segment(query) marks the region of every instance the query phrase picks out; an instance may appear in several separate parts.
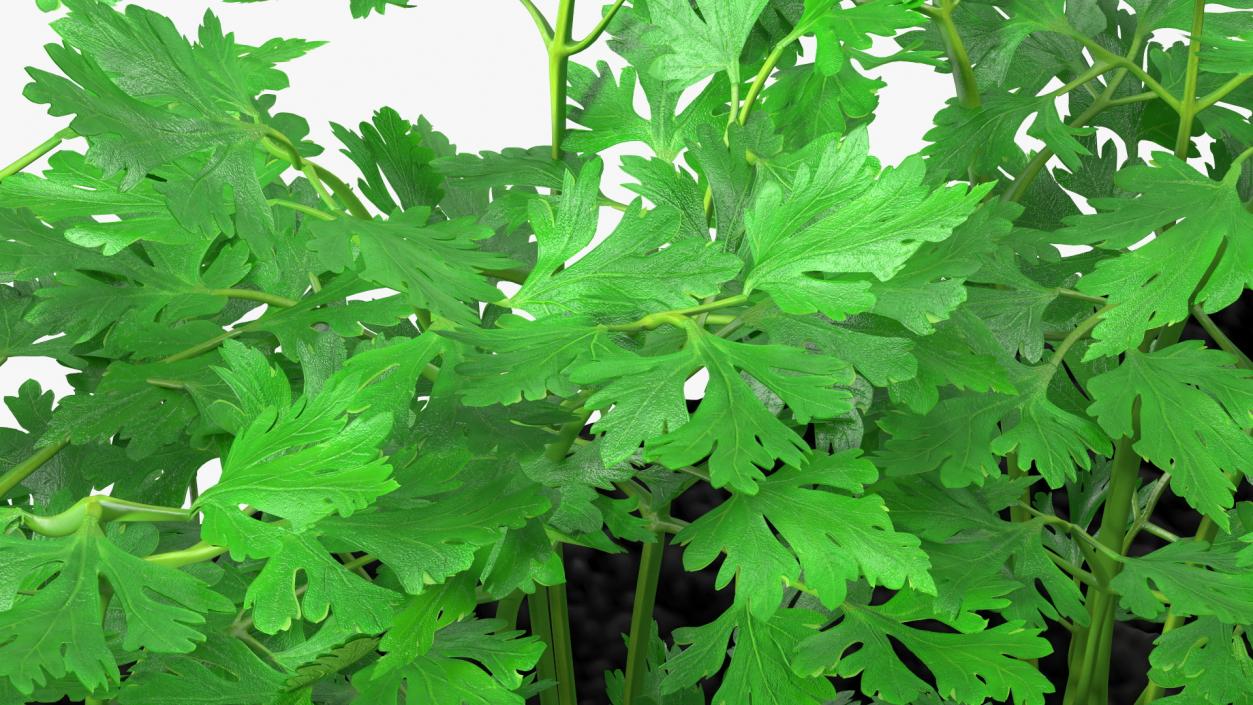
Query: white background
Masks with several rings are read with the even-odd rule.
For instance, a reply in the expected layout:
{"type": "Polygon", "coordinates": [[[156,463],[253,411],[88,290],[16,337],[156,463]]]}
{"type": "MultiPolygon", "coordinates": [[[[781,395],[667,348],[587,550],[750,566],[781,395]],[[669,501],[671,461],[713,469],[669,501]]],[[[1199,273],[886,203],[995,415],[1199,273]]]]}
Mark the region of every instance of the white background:
{"type": "MultiPolygon", "coordinates": [[[[543,48],[530,19],[517,0],[416,0],[412,9],[392,8],[385,14],[354,21],[349,14],[348,0],[277,0],[256,4],[234,4],[213,0],[147,0],[138,4],[171,17],[185,34],[193,34],[206,8],[212,9],[243,44],[257,44],[276,36],[323,40],[330,43],[283,67],[291,80],[291,88],[279,94],[277,109],[306,116],[312,126],[312,138],[328,149],[321,162],[348,180],[355,181],[352,164],[339,153],[328,126],[332,121],[353,127],[381,107],[389,105],[411,120],[423,114],[464,152],[548,144],[547,67],[543,48]]],[[[54,16],[38,12],[34,0],[4,0],[0,15],[0,131],[0,164],[6,164],[46,139],[69,121],[51,117],[21,96],[28,64],[55,71],[41,47],[58,39],[47,24],[54,16]]],[[[953,93],[952,80],[924,66],[900,63],[870,73],[886,80],[877,119],[871,130],[872,152],[892,165],[920,149],[933,115],[953,93]]],[[[15,358],[0,366],[0,395],[11,396],[27,378],[35,378],[59,397],[69,392],[62,368],[50,359],[15,358]]],[[[576,36],[582,36],[600,16],[601,0],[583,0],[576,19],[576,36]]],[[[574,60],[587,65],[603,59],[618,67],[622,62],[602,41],[574,60]]],[[[537,4],[552,18],[557,0],[537,0],[537,4]]],[[[17,426],[6,408],[0,408],[0,426],[17,426]]],[[[630,194],[607,186],[609,194],[629,201],[630,194]]],[[[612,181],[619,173],[610,168],[606,179],[612,181]]]]}

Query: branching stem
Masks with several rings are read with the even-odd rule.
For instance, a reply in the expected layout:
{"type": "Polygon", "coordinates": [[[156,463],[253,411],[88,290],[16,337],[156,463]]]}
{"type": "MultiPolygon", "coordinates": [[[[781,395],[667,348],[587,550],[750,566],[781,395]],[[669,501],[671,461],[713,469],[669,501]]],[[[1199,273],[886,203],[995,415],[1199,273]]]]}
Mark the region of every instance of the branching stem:
{"type": "Polygon", "coordinates": [[[51,137],[4,168],[0,169],[0,182],[17,173],[55,149],[64,141],[77,136],[76,132],[69,128],[64,128],[56,133],[51,137]]]}

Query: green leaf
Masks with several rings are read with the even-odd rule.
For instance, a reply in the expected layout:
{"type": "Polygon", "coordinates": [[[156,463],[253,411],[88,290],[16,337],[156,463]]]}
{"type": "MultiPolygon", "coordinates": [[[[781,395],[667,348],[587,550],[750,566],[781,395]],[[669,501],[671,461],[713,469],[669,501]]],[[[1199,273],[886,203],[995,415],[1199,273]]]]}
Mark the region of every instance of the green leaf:
{"type": "Polygon", "coordinates": [[[739,82],[740,53],[757,18],[765,7],[768,0],[725,0],[719,3],[708,0],[697,0],[695,9],[685,0],[650,0],[651,17],[661,41],[669,45],[669,53],[662,55],[651,68],[656,77],[686,85],[690,85],[717,72],[728,72],[733,83],[739,82]]]}
{"type": "Polygon", "coordinates": [[[256,145],[267,133],[264,125],[254,121],[260,115],[253,102],[256,92],[286,87],[286,77],[272,67],[275,58],[293,58],[298,52],[259,52],[260,58],[249,58],[249,50],[223,34],[217,18],[208,14],[196,45],[185,40],[168,18],[134,6],[121,14],[94,0],[68,0],[71,14],[53,24],[67,44],[47,48],[65,78],[34,68],[26,96],[35,102],[49,104],[52,115],[74,115],[73,130],[89,139],[88,159],[108,175],[125,170],[124,189],[136,186],[145,176],[158,170],[166,181],[157,188],[170,199],[170,209],[185,227],[208,235],[218,229],[251,237],[269,232],[275,222],[260,186],[256,145]]]}
{"type": "Polygon", "coordinates": [[[690,307],[719,292],[722,283],[736,275],[742,262],[711,242],[679,237],[679,214],[663,207],[646,212],[638,201],[626,210],[616,229],[591,251],[566,268],[561,266],[591,243],[597,226],[600,162],[594,160],[582,169],[577,183],[568,174],[558,210],[554,214],[546,200],[531,201],[531,221],[540,248],[537,263],[520,290],[509,299],[510,305],[540,315],[559,314],[594,315],[608,319],[630,319],[649,312],[690,307]]]}
{"type": "Polygon", "coordinates": [[[619,405],[605,415],[598,428],[609,431],[612,454],[606,458],[617,458],[640,438],[665,428],[669,432],[646,439],[644,458],[674,468],[686,467],[708,457],[713,486],[728,486],[738,492],[754,494],[764,473],[777,459],[794,466],[802,465],[810,449],[805,441],[763,405],[755,390],[741,375],[741,370],[783,400],[799,422],[839,416],[851,410],[850,393],[835,386],[852,382],[851,370],[842,362],[785,346],[736,343],[719,338],[688,324],[688,345],[679,352],[656,359],[614,361],[632,374],[619,376],[611,366],[591,365],[578,371],[579,378],[595,384],[618,376],[621,380],[594,397],[596,408],[619,405]],[[702,368],[708,370],[709,380],[702,403],[688,421],[677,428],[672,427],[681,417],[677,406],[681,399],[664,404],[659,414],[648,409],[655,392],[646,387],[660,378],[667,392],[677,392],[683,381],[702,368]],[[620,409],[625,415],[621,420],[614,418],[620,409]]]}
{"type": "Polygon", "coordinates": [[[106,580],[113,590],[113,601],[125,614],[125,632],[120,646],[129,652],[143,648],[153,652],[189,652],[205,637],[201,630],[207,611],[230,612],[233,604],[187,573],[150,563],[119,548],[106,538],[96,520],[88,514],[75,533],[56,540],[34,541],[8,535],[0,535],[0,653],[0,673],[27,695],[37,686],[70,673],[90,691],[121,680],[117,662],[110,649],[100,619],[104,607],[98,583],[106,580]]]}
{"type": "Polygon", "coordinates": [[[569,379],[570,371],[580,362],[598,357],[609,350],[604,329],[583,318],[563,318],[551,317],[532,321],[516,316],[504,316],[499,319],[497,328],[445,332],[448,337],[484,348],[489,354],[471,356],[458,367],[458,373],[465,377],[467,384],[462,389],[465,403],[471,406],[486,406],[494,404],[514,404],[524,400],[541,400],[550,392],[562,396],[573,394],[577,388],[569,379]]]}
{"type": "Polygon", "coordinates": [[[492,236],[493,231],[466,218],[448,221],[432,221],[430,208],[418,207],[383,220],[368,220],[341,218],[331,221],[313,221],[306,224],[312,236],[309,246],[329,270],[338,272],[359,267],[362,279],[403,292],[415,307],[425,308],[451,319],[463,322],[475,320],[474,313],[467,307],[466,302],[498,300],[502,296],[482,275],[483,270],[508,268],[514,263],[505,257],[479,248],[476,242],[492,236]]]}
{"type": "Polygon", "coordinates": [[[1181,160],[1160,153],[1154,156],[1153,166],[1133,165],[1120,170],[1115,183],[1129,195],[1092,200],[1099,213],[1067,219],[1067,228],[1059,233],[1058,243],[1089,244],[1112,250],[1126,248],[1156,232],[1154,240],[1130,252],[1122,252],[1098,264],[1095,271],[1081,278],[1076,288],[1085,293],[1107,297],[1117,307],[1108,312],[1092,333],[1097,342],[1089,347],[1084,359],[1121,353],[1139,345],[1146,331],[1186,320],[1190,301],[1211,313],[1232,304],[1245,288],[1253,285],[1253,251],[1239,235],[1253,227],[1253,215],[1247,212],[1237,188],[1238,169],[1222,181],[1212,181],[1181,160]]]}
{"type": "Polygon", "coordinates": [[[190,654],[180,655],[150,654],[133,671],[119,697],[119,702],[127,705],[284,705],[281,699],[287,675],[266,664],[242,640],[223,634],[215,635],[190,654]]]}
{"type": "Polygon", "coordinates": [[[1040,630],[1025,628],[1021,623],[1009,622],[991,628],[969,632],[935,631],[912,624],[933,616],[902,592],[880,607],[846,602],[838,621],[831,627],[801,642],[793,666],[798,673],[817,675],[823,673],[848,678],[860,675],[861,692],[894,703],[907,703],[931,691],[951,697],[962,703],[979,703],[990,698],[1004,702],[1010,698],[1023,705],[1044,705],[1044,694],[1053,692],[1054,688],[1029,660],[1050,654],[1050,644],[1038,635],[1040,630]],[[929,670],[935,685],[922,680],[898,659],[888,638],[908,649],[929,670]]]}
{"type": "Polygon", "coordinates": [[[721,671],[733,633],[736,639],[728,667],[712,702],[723,703],[821,705],[835,697],[834,689],[827,679],[799,675],[790,668],[798,644],[813,633],[823,620],[817,613],[802,609],[782,609],[766,621],[760,620],[743,608],[733,607],[712,623],[698,628],[683,628],[675,633],[676,642],[692,645],[664,665],[667,674],[662,684],[662,693],[674,693],[721,671]]]}
{"type": "Polygon", "coordinates": [[[1124,559],[1121,571],[1111,580],[1111,587],[1119,593],[1121,605],[1139,617],[1154,619],[1164,612],[1165,606],[1153,595],[1153,587],[1164,594],[1173,613],[1182,615],[1213,616],[1228,624],[1247,624],[1253,621],[1253,575],[1237,565],[1237,546],[1231,541],[1220,541],[1211,546],[1202,541],[1189,540],[1172,543],[1144,556],[1124,559]]]}
{"type": "Polygon", "coordinates": [[[916,536],[895,532],[882,499],[874,494],[855,497],[831,490],[856,490],[877,477],[877,470],[855,450],[829,457],[816,459],[803,469],[785,468],[769,476],[752,496],[736,495],[680,531],[675,541],[686,546],[683,563],[690,572],[705,568],[725,552],[716,585],[719,589],[736,579],[736,598],[757,620],[767,620],[779,608],[785,586],[803,577],[828,609],[838,607],[846,597],[848,583],[861,579],[874,586],[934,592],[927,556],[919,548],[916,536]],[[838,524],[823,518],[840,516],[838,524]],[[773,534],[776,530],[786,546],[773,534]]]}
{"type": "Polygon", "coordinates": [[[421,206],[435,208],[443,198],[443,176],[436,172],[431,162],[438,156],[436,148],[443,137],[435,132],[427,120],[420,117],[416,125],[404,119],[393,108],[383,108],[375,112],[371,122],[362,122],[359,127],[360,135],[339,124],[331,125],[336,138],[346,146],[344,152],[364,175],[357,185],[369,201],[384,213],[392,213],[398,208],[406,210],[421,206]]]}
{"type": "Polygon", "coordinates": [[[1250,424],[1248,410],[1253,399],[1253,372],[1231,368],[1234,361],[1224,352],[1207,350],[1200,341],[1188,341],[1151,353],[1130,350],[1120,366],[1089,381],[1088,386],[1095,400],[1089,409],[1112,438],[1134,435],[1137,407],[1140,433],[1133,447],[1139,455],[1171,474],[1171,489],[1225,530],[1229,524],[1226,510],[1233,506],[1233,484],[1225,473],[1242,471],[1253,453],[1253,442],[1244,431],[1250,424]]]}
{"type": "Polygon", "coordinates": [[[401,669],[388,673],[380,672],[378,664],[368,667],[354,675],[353,684],[362,699],[368,702],[390,702],[405,694],[406,699],[415,702],[457,702],[466,705],[524,705],[525,699],[514,691],[522,684],[519,671],[531,669],[543,654],[544,644],[534,637],[520,638],[521,631],[493,631],[502,624],[494,621],[468,621],[445,627],[436,636],[435,642],[426,653],[417,657],[401,669]]]}
{"type": "Polygon", "coordinates": [[[920,160],[907,160],[900,168],[879,172],[877,162],[869,157],[866,133],[860,130],[839,143],[831,139],[813,149],[816,158],[800,166],[787,197],[779,186],[766,186],[748,215],[748,239],[755,262],[745,281],[746,290],[764,289],[788,313],[821,312],[837,320],[868,309],[874,304],[869,280],[857,273],[869,274],[882,281],[890,279],[923,243],[943,240],[972,213],[990,185],[969,189],[958,186],[932,191],[922,184],[923,170],[920,160]]]}
{"type": "Polygon", "coordinates": [[[392,418],[385,413],[349,420],[347,413],[361,384],[353,377],[335,379],[312,398],[303,397],[290,406],[266,406],[249,425],[240,430],[223,460],[221,481],[204,492],[194,506],[206,510],[207,525],[225,514],[237,514],[239,505],[246,504],[289,521],[298,531],[334,513],[346,517],[399,486],[390,478],[391,468],[378,450],[390,430],[392,418]]]}
{"type": "Polygon", "coordinates": [[[382,500],[376,510],[358,512],[349,517],[331,517],[319,523],[318,529],[327,536],[375,556],[396,573],[404,589],[411,594],[420,593],[426,586],[440,583],[470,568],[478,549],[496,543],[508,528],[521,528],[529,518],[542,514],[548,507],[547,501],[532,483],[518,480],[500,472],[483,477],[447,493],[427,498],[382,500]]]}
{"type": "Polygon", "coordinates": [[[1164,705],[1235,705],[1253,696],[1253,662],[1246,639],[1240,632],[1240,628],[1223,624],[1214,618],[1202,618],[1179,626],[1158,638],[1149,658],[1152,667],[1148,675],[1153,682],[1166,688],[1183,688],[1182,692],[1159,700],[1164,705]]]}

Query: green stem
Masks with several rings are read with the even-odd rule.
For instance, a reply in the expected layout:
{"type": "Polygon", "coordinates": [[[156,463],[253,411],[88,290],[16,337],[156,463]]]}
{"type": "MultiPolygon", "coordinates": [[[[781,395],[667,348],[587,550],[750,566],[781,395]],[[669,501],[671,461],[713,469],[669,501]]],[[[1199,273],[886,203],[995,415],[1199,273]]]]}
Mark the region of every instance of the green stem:
{"type": "Polygon", "coordinates": [[[145,558],[146,561],[159,565],[172,568],[179,568],[184,566],[211,560],[226,553],[228,548],[202,542],[184,549],[151,555],[145,558]]]}
{"type": "Polygon", "coordinates": [[[225,331],[210,339],[204,341],[184,350],[162,359],[161,362],[168,363],[173,363],[192,358],[202,353],[215,348],[223,342],[238,336],[244,332],[243,327],[225,331]]]}
{"type": "Polygon", "coordinates": [[[559,705],[559,691],[560,685],[557,678],[557,669],[555,657],[555,650],[551,619],[549,612],[550,601],[547,587],[537,585],[535,592],[527,597],[527,602],[532,632],[546,647],[537,664],[537,678],[542,681],[552,681],[556,683],[554,687],[546,689],[539,694],[541,705],[559,705]]]}
{"type": "Polygon", "coordinates": [[[667,323],[676,323],[681,318],[724,308],[740,305],[748,302],[749,296],[742,294],[738,294],[727,298],[710,301],[692,307],[648,314],[634,322],[606,326],[609,330],[623,332],[641,330],[650,330],[667,323]]]}
{"type": "Polygon", "coordinates": [[[520,0],[522,4],[532,19],[546,47],[551,44],[553,35],[553,29],[543,14],[534,4],[531,0],[520,0]]]}
{"type": "Polygon", "coordinates": [[[1253,369],[1253,362],[1219,327],[1199,306],[1194,305],[1191,310],[1193,317],[1219,346],[1223,350],[1235,357],[1237,366],[1246,370],[1253,369]]]}
{"type": "Polygon", "coordinates": [[[1149,90],[1153,92],[1175,110],[1181,111],[1181,102],[1155,79],[1142,69],[1138,63],[1127,57],[1115,54],[1085,35],[1077,33],[1071,36],[1077,39],[1087,47],[1095,59],[1115,64],[1125,69],[1140,80],[1149,90]]]}
{"type": "Polygon", "coordinates": [[[552,39],[548,46],[551,138],[551,155],[554,160],[560,160],[563,155],[562,145],[566,130],[567,111],[568,65],[572,41],[571,34],[576,0],[561,0],[553,30],[552,39]]]}
{"type": "Polygon", "coordinates": [[[298,305],[298,301],[285,297],[260,291],[247,289],[226,288],[222,289],[209,289],[204,292],[209,295],[253,301],[283,308],[290,308],[298,305]]]}
{"type": "Polygon", "coordinates": [[[1196,95],[1199,72],[1201,41],[1204,23],[1206,0],[1194,0],[1193,13],[1185,76],[1184,90],[1179,109],[1180,123],[1176,137],[1174,153],[1177,158],[1185,159],[1191,144],[1191,130],[1197,109],[1196,95]]]}
{"type": "Polygon", "coordinates": [[[101,495],[94,495],[81,499],[68,509],[52,516],[41,516],[23,512],[22,521],[24,527],[39,534],[51,537],[67,536],[77,531],[88,517],[103,522],[138,523],[159,522],[186,522],[195,514],[194,510],[143,504],[101,495]]]}
{"type": "Polygon", "coordinates": [[[647,670],[647,659],[652,631],[654,610],[662,560],[665,548],[666,538],[665,533],[657,533],[655,542],[643,544],[633,605],[630,632],[628,639],[628,652],[622,701],[622,705],[643,705],[639,698],[647,670]]]}
{"type": "MultiPolygon", "coordinates": [[[[1111,476],[1096,542],[1106,549],[1096,556],[1093,568],[1096,577],[1105,584],[1116,575],[1121,564],[1115,556],[1119,556],[1126,535],[1139,477],[1140,458],[1133,447],[1134,437],[1124,437],[1117,442],[1111,476]]],[[[1089,607],[1090,623],[1082,647],[1071,655],[1071,669],[1080,673],[1073,693],[1068,689],[1065,702],[1077,705],[1103,705],[1099,693],[1107,688],[1110,646],[1115,615],[1115,602],[1108,593],[1097,592],[1089,607]]]]}
{"type": "Polygon", "coordinates": [[[1072,289],[1064,288],[1058,288],[1054,291],[1060,296],[1088,302],[1103,306],[1109,303],[1107,299],[1102,297],[1089,295],[1083,293],[1072,289]]]}
{"type": "Polygon", "coordinates": [[[1125,555],[1136,537],[1141,530],[1151,525],[1150,520],[1154,511],[1170,480],[1170,473],[1164,473],[1155,483],[1146,502],[1143,511],[1133,512],[1134,516],[1132,523],[1124,539],[1121,551],[1125,555]]]}
{"type": "Polygon", "coordinates": [[[1214,105],[1227,95],[1238,88],[1251,77],[1253,77],[1253,73],[1243,73],[1237,75],[1210,93],[1196,100],[1196,105],[1195,112],[1198,113],[1214,105]]]}
{"type": "MultiPolygon", "coordinates": [[[[557,676],[558,705],[578,705],[571,634],[566,586],[565,582],[547,588],[553,652],[557,676]]],[[[559,543],[556,550],[559,559],[562,558],[563,547],[559,543]]]]}
{"type": "Polygon", "coordinates": [[[788,47],[802,36],[795,31],[775,44],[771,52],[757,73],[748,91],[745,95],[737,116],[737,120],[740,125],[745,125],[766,82],[788,47]]]}
{"type": "Polygon", "coordinates": [[[333,221],[337,219],[335,215],[301,203],[285,199],[276,199],[267,199],[267,205],[287,208],[324,221],[333,221]]]}
{"type": "Polygon", "coordinates": [[[31,456],[14,466],[0,477],[0,498],[4,497],[25,479],[36,471],[70,443],[68,436],[60,440],[40,448],[34,452],[31,456]]]}
{"type": "Polygon", "coordinates": [[[1104,62],[1096,62],[1094,65],[1071,81],[1044,97],[1048,99],[1053,99],[1063,96],[1114,68],[1114,65],[1104,62]]]}
{"type": "Polygon", "coordinates": [[[602,35],[618,12],[624,4],[625,0],[616,0],[594,28],[581,40],[569,46],[567,50],[570,55],[574,55],[580,53],[590,47],[602,35]]]}
{"type": "Polygon", "coordinates": [[[1048,363],[1054,370],[1059,368],[1069,350],[1101,321],[1106,313],[1114,307],[1106,305],[1083,321],[1062,340],[1056,347],[1048,363]]]}
{"type": "Polygon", "coordinates": [[[498,601],[495,618],[504,621],[507,629],[511,630],[516,628],[517,624],[517,619],[521,604],[526,595],[519,590],[515,590],[505,597],[498,601]]]}
{"type": "Polygon", "coordinates": [[[965,107],[973,109],[982,106],[977,84],[969,54],[952,19],[952,14],[956,7],[954,0],[942,0],[941,5],[929,14],[939,22],[941,33],[952,69],[958,100],[965,107]]]}
{"type": "Polygon", "coordinates": [[[350,214],[356,217],[368,220],[372,218],[368,210],[351,189],[345,182],[327,169],[307,158],[302,158],[297,154],[286,148],[275,143],[275,139],[262,139],[260,143],[268,153],[277,158],[287,162],[303,173],[305,168],[310,168],[317,179],[310,179],[311,183],[319,181],[330,188],[332,193],[345,204],[350,214]]]}
{"type": "Polygon", "coordinates": [[[78,135],[69,127],[56,132],[53,136],[30,151],[20,157],[12,163],[0,170],[0,182],[19,172],[56,148],[64,141],[78,135]]]}

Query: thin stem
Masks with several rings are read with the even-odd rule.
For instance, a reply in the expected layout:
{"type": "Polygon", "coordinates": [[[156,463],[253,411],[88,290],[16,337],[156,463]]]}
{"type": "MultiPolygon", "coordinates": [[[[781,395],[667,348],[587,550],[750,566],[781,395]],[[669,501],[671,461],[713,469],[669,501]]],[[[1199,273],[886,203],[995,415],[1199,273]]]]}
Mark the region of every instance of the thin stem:
{"type": "Polygon", "coordinates": [[[311,182],[320,181],[331,189],[332,193],[345,204],[350,214],[356,217],[368,220],[372,218],[368,210],[345,182],[327,169],[307,158],[302,158],[279,145],[272,139],[261,139],[260,144],[271,155],[289,163],[295,168],[302,170],[311,166],[316,179],[311,179],[311,182]]]}
{"type": "Polygon", "coordinates": [[[1174,153],[1176,157],[1182,159],[1186,158],[1191,142],[1191,130],[1197,110],[1196,95],[1199,72],[1201,41],[1204,23],[1206,0],[1194,0],[1193,11],[1183,93],[1179,109],[1180,123],[1176,137],[1174,153]]]}
{"type": "Polygon", "coordinates": [[[1048,363],[1055,370],[1059,368],[1069,350],[1101,321],[1106,313],[1114,307],[1111,305],[1106,305],[1082,322],[1073,330],[1055,347],[1054,352],[1048,363]]]}
{"type": "Polygon", "coordinates": [[[1121,561],[1121,555],[1089,534],[1081,527],[1071,522],[1056,516],[1039,511],[1027,504],[1021,502],[1017,505],[1036,517],[1042,519],[1045,523],[1065,528],[1072,536],[1085,542],[1112,560],[1121,561]]]}
{"type": "Polygon", "coordinates": [[[1045,554],[1060,568],[1081,582],[1096,590],[1107,591],[1109,588],[1101,583],[1095,576],[1079,567],[1073,565],[1068,561],[1050,550],[1045,549],[1045,554]]]}
{"type": "Polygon", "coordinates": [[[1200,306],[1195,305],[1190,308],[1193,317],[1211,337],[1219,347],[1236,358],[1237,366],[1246,370],[1253,369],[1253,361],[1240,349],[1238,345],[1227,336],[1208,314],[1203,311],[1200,306]]]}
{"type": "Polygon", "coordinates": [[[1167,542],[1172,543],[1179,541],[1180,537],[1176,534],[1162,527],[1147,521],[1142,527],[1143,530],[1167,542]]]}
{"type": "Polygon", "coordinates": [[[546,47],[552,43],[553,35],[553,29],[547,19],[539,9],[533,4],[532,0],[520,0],[520,1],[532,19],[546,47]]]}
{"type": "Polygon", "coordinates": [[[588,48],[597,41],[607,28],[623,5],[626,0],[616,0],[594,28],[581,40],[567,47],[567,51],[569,55],[574,55],[580,53],[588,48]]]}
{"type": "Polygon", "coordinates": [[[50,460],[59,452],[70,444],[70,438],[67,436],[60,440],[36,450],[31,456],[14,466],[0,477],[0,498],[4,497],[20,483],[50,460]]]}
{"type": "Polygon", "coordinates": [[[78,135],[70,128],[64,128],[39,145],[0,170],[0,182],[17,173],[55,149],[64,141],[78,135]]]}
{"type": "Polygon", "coordinates": [[[1195,112],[1198,113],[1214,105],[1227,95],[1238,88],[1253,75],[1250,73],[1241,73],[1226,82],[1221,86],[1203,97],[1197,98],[1196,103],[1195,112]]]}
{"type": "Polygon", "coordinates": [[[1107,107],[1112,107],[1150,101],[1160,99],[1159,95],[1151,91],[1148,91],[1137,94],[1116,98],[1109,99],[1106,103],[1107,107]]]}
{"type": "Polygon", "coordinates": [[[267,205],[287,208],[324,221],[333,221],[337,219],[335,215],[288,199],[267,199],[267,205]]]}
{"type": "Polygon", "coordinates": [[[1098,62],[1082,73],[1074,79],[1056,90],[1044,96],[1044,98],[1051,99],[1063,96],[1081,86],[1100,76],[1115,67],[1113,65],[1105,62],[1098,62]]]}
{"type": "Polygon", "coordinates": [[[957,4],[954,0],[942,0],[941,5],[929,14],[938,21],[945,47],[952,69],[958,100],[965,107],[973,109],[982,106],[977,84],[969,54],[952,19],[952,14],[957,4]]]}
{"type": "Polygon", "coordinates": [[[1135,76],[1173,109],[1177,111],[1181,110],[1180,101],[1156,80],[1141,68],[1139,64],[1129,58],[1115,54],[1085,35],[1077,33],[1071,36],[1077,39],[1087,47],[1092,54],[1094,58],[1115,64],[1125,69],[1135,76]]]}
{"type": "Polygon", "coordinates": [[[223,289],[209,289],[204,292],[209,295],[253,301],[283,308],[290,308],[298,305],[298,301],[285,297],[260,291],[247,289],[227,288],[223,289]]]}
{"type": "Polygon", "coordinates": [[[238,336],[245,330],[241,327],[226,331],[210,339],[203,341],[184,350],[162,359],[161,362],[168,363],[178,362],[184,360],[192,358],[202,353],[215,348],[223,342],[238,336]]]}
{"type": "Polygon", "coordinates": [[[631,323],[611,325],[606,327],[612,331],[623,331],[650,330],[666,323],[676,323],[683,317],[739,305],[746,303],[749,299],[748,295],[740,294],[726,298],[709,301],[693,307],[649,314],[631,323]]]}
{"type": "Polygon", "coordinates": [[[1131,525],[1123,542],[1122,553],[1126,554],[1132,543],[1140,531],[1148,526],[1155,508],[1168,485],[1170,480],[1170,473],[1164,473],[1156,482],[1153,487],[1142,511],[1136,512],[1131,525]]]}
{"type": "MultiPolygon", "coordinates": [[[[1004,193],[1003,200],[1010,202],[1016,202],[1025,196],[1028,188],[1045,168],[1048,161],[1054,156],[1054,151],[1046,145],[1042,147],[1032,158],[1023,172],[1004,193]]],[[[1095,101],[1081,114],[1067,123],[1068,127],[1079,127],[1085,124],[1098,114],[1108,107],[1108,103],[1102,98],[1095,101]]],[[[1111,86],[1116,86],[1115,82],[1111,81],[1111,86]]]]}
{"type": "Polygon", "coordinates": [[[1103,306],[1109,303],[1107,299],[1102,297],[1089,295],[1072,289],[1058,287],[1055,291],[1060,296],[1088,302],[1103,306]]]}
{"type": "Polygon", "coordinates": [[[644,701],[638,700],[646,675],[648,654],[653,622],[653,614],[666,538],[664,533],[658,533],[655,542],[643,544],[633,605],[622,701],[622,705],[636,705],[644,701]]]}
{"type": "Polygon", "coordinates": [[[738,112],[737,120],[740,125],[746,124],[757,99],[764,87],[766,82],[788,47],[800,37],[795,31],[786,36],[776,44],[755,76],[738,112]]]}
{"type": "MultiPolygon", "coordinates": [[[[551,640],[557,683],[558,705],[578,705],[574,667],[574,661],[565,582],[546,588],[549,605],[549,615],[551,623],[551,640]]],[[[562,553],[562,545],[558,544],[556,549],[559,559],[562,553]]]]}
{"type": "Polygon", "coordinates": [[[306,164],[299,169],[314,189],[319,198],[327,207],[333,211],[340,211],[340,207],[325,187],[312,164],[306,164]]]}

